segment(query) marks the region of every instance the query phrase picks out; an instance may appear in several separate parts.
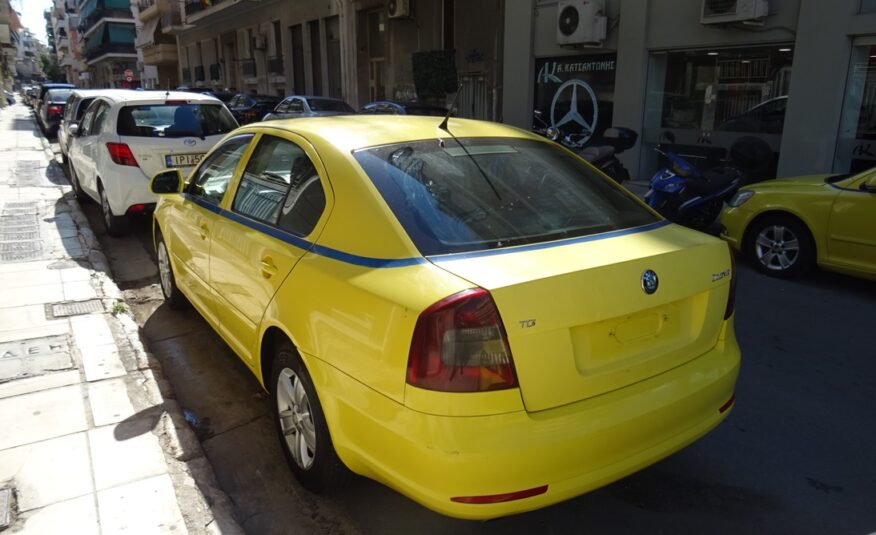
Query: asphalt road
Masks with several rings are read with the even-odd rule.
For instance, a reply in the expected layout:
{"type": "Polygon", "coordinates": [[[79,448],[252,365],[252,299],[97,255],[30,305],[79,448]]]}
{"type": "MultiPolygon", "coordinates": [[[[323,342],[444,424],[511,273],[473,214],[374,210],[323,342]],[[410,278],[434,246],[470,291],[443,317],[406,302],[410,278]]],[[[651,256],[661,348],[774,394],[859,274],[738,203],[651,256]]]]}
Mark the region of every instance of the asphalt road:
{"type": "Polygon", "coordinates": [[[135,226],[131,237],[116,240],[103,234],[97,205],[85,209],[110,259],[119,284],[144,332],[148,348],[159,358],[181,404],[186,408],[222,487],[235,503],[238,519],[248,533],[446,533],[463,534],[648,532],[653,533],[809,533],[862,534],[876,531],[876,290],[875,283],[819,272],[791,282],[767,278],[741,263],[736,319],[737,333],[744,353],[735,410],[721,426],[690,447],[641,472],[599,490],[540,511],[484,523],[461,521],[437,515],[376,482],[356,477],[346,490],[330,497],[315,496],[299,488],[287,470],[273,430],[268,399],[243,364],[194,311],[173,312],[160,300],[148,221],[135,226]]]}

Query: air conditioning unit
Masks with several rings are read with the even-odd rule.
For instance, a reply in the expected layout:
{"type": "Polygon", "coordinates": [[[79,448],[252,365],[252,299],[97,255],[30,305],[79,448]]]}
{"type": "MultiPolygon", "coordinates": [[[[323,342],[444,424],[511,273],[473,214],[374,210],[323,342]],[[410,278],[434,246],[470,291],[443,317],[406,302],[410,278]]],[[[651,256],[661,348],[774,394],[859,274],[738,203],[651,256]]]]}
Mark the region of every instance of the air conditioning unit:
{"type": "Polygon", "coordinates": [[[410,17],[410,0],[388,0],[386,4],[387,16],[390,18],[403,18],[410,17]]]}
{"type": "Polygon", "coordinates": [[[255,50],[265,50],[267,47],[267,38],[263,35],[256,35],[253,39],[253,46],[255,50]]]}
{"type": "Polygon", "coordinates": [[[564,46],[591,47],[601,47],[607,35],[607,18],[605,8],[605,0],[559,0],[557,8],[557,44],[564,46]]]}
{"type": "Polygon", "coordinates": [[[701,18],[701,24],[756,23],[762,23],[769,13],[768,0],[703,0],[701,18]]]}

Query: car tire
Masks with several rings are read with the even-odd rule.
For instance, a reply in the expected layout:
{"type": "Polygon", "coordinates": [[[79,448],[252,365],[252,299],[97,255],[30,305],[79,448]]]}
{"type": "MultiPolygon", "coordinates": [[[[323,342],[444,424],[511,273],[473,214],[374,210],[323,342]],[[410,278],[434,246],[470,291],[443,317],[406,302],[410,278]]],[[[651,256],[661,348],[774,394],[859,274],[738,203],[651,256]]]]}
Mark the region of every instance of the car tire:
{"type": "Polygon", "coordinates": [[[98,190],[103,218],[102,218],[108,235],[114,237],[120,237],[126,235],[129,230],[129,222],[127,216],[116,216],[112,213],[105,190],[102,184],[98,183],[98,190]]]}
{"type": "Polygon", "coordinates": [[[159,229],[156,235],[156,251],[159,273],[159,281],[163,296],[165,301],[171,309],[177,310],[186,309],[189,305],[189,301],[181,292],[177,286],[170,257],[170,253],[168,250],[162,234],[159,229]]]}
{"type": "Polygon", "coordinates": [[[757,220],[749,229],[746,242],[748,255],[752,260],[759,271],[768,275],[783,278],[789,278],[808,270],[813,266],[816,256],[814,241],[807,227],[798,219],[789,215],[774,215],[757,220]]]}
{"type": "Polygon", "coordinates": [[[272,393],[274,418],[282,450],[293,474],[302,486],[315,493],[327,492],[341,488],[349,476],[349,471],[336,454],[323,411],[311,379],[295,348],[288,341],[284,341],[276,348],[270,379],[268,385],[272,393]]]}
{"type": "Polygon", "coordinates": [[[90,203],[92,199],[82,188],[72,163],[68,158],[67,160],[68,174],[72,189],[78,202],[82,205],[90,203]]]}

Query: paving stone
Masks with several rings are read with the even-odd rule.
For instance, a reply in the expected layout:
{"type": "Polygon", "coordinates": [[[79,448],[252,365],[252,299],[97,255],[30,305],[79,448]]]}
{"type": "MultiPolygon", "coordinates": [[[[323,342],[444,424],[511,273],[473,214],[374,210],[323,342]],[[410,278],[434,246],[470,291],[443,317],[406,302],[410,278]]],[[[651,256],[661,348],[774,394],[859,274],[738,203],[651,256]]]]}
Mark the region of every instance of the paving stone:
{"type": "Polygon", "coordinates": [[[97,381],[126,375],[126,371],[119,357],[118,348],[113,344],[106,344],[108,345],[80,348],[80,353],[83,367],[87,381],[97,381]]]}
{"type": "Polygon", "coordinates": [[[135,414],[134,408],[128,395],[124,379],[114,379],[89,383],[88,389],[89,399],[95,426],[102,426],[119,422],[135,414]]]}
{"type": "Polygon", "coordinates": [[[30,305],[21,307],[7,308],[0,308],[0,331],[4,331],[19,330],[27,328],[34,328],[55,323],[59,320],[50,320],[46,318],[45,309],[44,305],[30,305]]]}
{"type": "Polygon", "coordinates": [[[78,301],[96,298],[99,297],[94,287],[87,281],[79,281],[77,282],[67,282],[63,283],[63,292],[65,300],[72,301],[78,301]]]}
{"type": "Polygon", "coordinates": [[[21,379],[0,384],[0,399],[65,386],[80,383],[80,374],[78,370],[67,371],[47,374],[36,377],[21,379]]]}
{"type": "Polygon", "coordinates": [[[90,281],[92,273],[90,269],[79,267],[72,267],[69,268],[58,270],[63,283],[83,281],[90,281]]]}
{"type": "Polygon", "coordinates": [[[6,289],[56,284],[62,282],[61,273],[57,270],[53,270],[45,269],[45,270],[25,272],[17,272],[2,278],[2,284],[4,293],[6,289]]]}
{"type": "Polygon", "coordinates": [[[102,490],[167,472],[166,462],[157,438],[146,424],[142,426],[107,426],[94,429],[88,431],[96,488],[102,490]],[[130,436],[123,436],[129,428],[133,430],[130,436]]]}
{"type": "Polygon", "coordinates": [[[104,533],[132,532],[143,533],[188,533],[179,508],[169,475],[162,475],[98,493],[98,501],[100,524],[104,533]]]}
{"type": "MultiPolygon", "coordinates": [[[[58,320],[45,320],[45,307],[41,307],[43,315],[42,318],[45,324],[8,330],[4,330],[3,319],[2,320],[4,310],[0,310],[0,343],[11,341],[22,340],[47,336],[59,335],[68,333],[70,329],[65,317],[58,320]]],[[[14,311],[19,309],[8,309],[14,311]]]]}
{"type": "Polygon", "coordinates": [[[11,288],[3,288],[3,296],[0,300],[0,308],[11,308],[37,304],[41,304],[55,302],[64,299],[63,287],[61,283],[51,284],[38,286],[11,288]]]}
{"type": "Polygon", "coordinates": [[[80,385],[73,385],[7,398],[0,400],[0,449],[4,449],[82,431],[87,428],[84,403],[80,385]]]}
{"type": "Polygon", "coordinates": [[[42,271],[50,268],[48,266],[57,261],[51,260],[48,261],[44,260],[39,261],[8,264],[0,264],[0,274],[22,272],[42,271]]]}
{"type": "Polygon", "coordinates": [[[72,327],[77,346],[81,349],[89,347],[100,346],[115,343],[112,333],[103,315],[84,315],[70,318],[70,323],[72,327]]]}
{"type": "Polygon", "coordinates": [[[15,534],[32,535],[60,534],[64,533],[80,535],[100,535],[94,495],[90,494],[81,497],[57,503],[21,514],[15,528],[15,534]]]}
{"type": "Polygon", "coordinates": [[[39,356],[30,356],[19,358],[0,358],[0,381],[17,380],[29,377],[39,376],[58,371],[69,370],[75,368],[72,358],[68,353],[56,353],[52,354],[39,356]]]}
{"type": "Polygon", "coordinates": [[[26,511],[94,492],[87,440],[85,432],[69,435],[25,445],[0,451],[0,480],[5,481],[14,478],[16,490],[18,510],[26,511]]]}

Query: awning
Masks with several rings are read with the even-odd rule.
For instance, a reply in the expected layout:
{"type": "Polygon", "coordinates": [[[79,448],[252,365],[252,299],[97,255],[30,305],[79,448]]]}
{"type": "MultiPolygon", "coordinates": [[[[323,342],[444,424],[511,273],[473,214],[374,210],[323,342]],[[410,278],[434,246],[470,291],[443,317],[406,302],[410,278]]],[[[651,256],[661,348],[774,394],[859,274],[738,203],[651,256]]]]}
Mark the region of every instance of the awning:
{"type": "Polygon", "coordinates": [[[160,18],[161,17],[155,17],[146,22],[141,32],[137,36],[135,42],[135,47],[139,49],[151,46],[156,42],[154,38],[160,18]]]}

